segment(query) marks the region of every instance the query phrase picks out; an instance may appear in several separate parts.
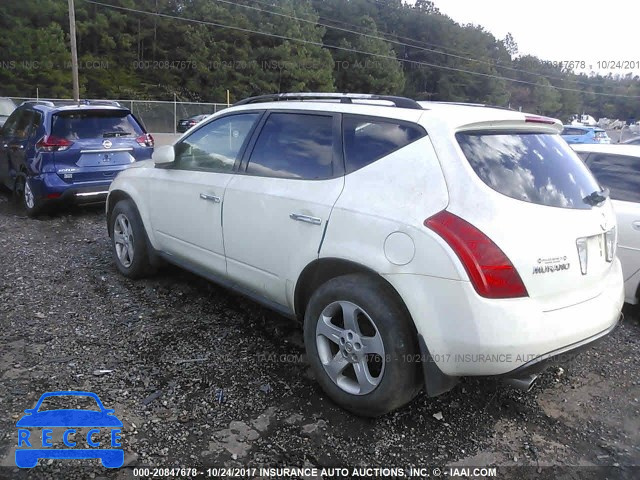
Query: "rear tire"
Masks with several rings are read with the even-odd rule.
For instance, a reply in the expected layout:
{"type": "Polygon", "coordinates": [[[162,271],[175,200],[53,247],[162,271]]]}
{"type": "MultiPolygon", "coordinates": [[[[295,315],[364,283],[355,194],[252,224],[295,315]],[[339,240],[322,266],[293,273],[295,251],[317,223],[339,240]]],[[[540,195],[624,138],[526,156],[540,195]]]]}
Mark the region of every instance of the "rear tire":
{"type": "Polygon", "coordinates": [[[414,398],[422,386],[418,344],[413,326],[406,310],[391,287],[381,279],[361,274],[352,274],[331,279],[316,290],[311,297],[306,310],[304,324],[304,339],[309,362],[317,380],[329,397],[342,407],[357,415],[373,417],[385,414],[406,404],[414,398]]]}
{"type": "Polygon", "coordinates": [[[33,192],[29,178],[25,176],[21,176],[16,180],[15,193],[16,197],[29,217],[36,217],[42,210],[43,205],[41,200],[37,199],[33,192]]]}
{"type": "Polygon", "coordinates": [[[117,269],[126,277],[134,279],[147,276],[153,272],[153,268],[150,262],[146,232],[142,221],[133,201],[126,199],[118,202],[111,213],[111,226],[112,253],[117,269]]]}

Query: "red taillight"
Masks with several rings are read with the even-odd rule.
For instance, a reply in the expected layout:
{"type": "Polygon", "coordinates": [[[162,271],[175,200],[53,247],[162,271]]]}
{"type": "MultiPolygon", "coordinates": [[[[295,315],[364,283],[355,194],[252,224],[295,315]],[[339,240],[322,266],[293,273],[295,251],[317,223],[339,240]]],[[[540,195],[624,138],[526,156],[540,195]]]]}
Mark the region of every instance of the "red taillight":
{"type": "Polygon", "coordinates": [[[50,152],[63,151],[68,149],[74,143],[66,139],[49,135],[45,136],[36,143],[36,148],[41,151],[50,152]]]}
{"type": "Polygon", "coordinates": [[[528,296],[527,290],[513,264],[494,242],[474,226],[457,216],[446,211],[442,211],[437,214],[425,220],[423,224],[436,232],[445,240],[458,256],[466,270],[476,291],[483,297],[492,298],[511,298],[528,296]]]}
{"type": "Polygon", "coordinates": [[[552,118],[542,116],[530,115],[526,115],[525,118],[525,122],[528,123],[534,123],[551,124],[555,124],[556,120],[552,118]]]}
{"type": "Polygon", "coordinates": [[[148,147],[153,147],[154,145],[154,140],[151,134],[147,133],[136,138],[137,143],[141,146],[148,147]]]}

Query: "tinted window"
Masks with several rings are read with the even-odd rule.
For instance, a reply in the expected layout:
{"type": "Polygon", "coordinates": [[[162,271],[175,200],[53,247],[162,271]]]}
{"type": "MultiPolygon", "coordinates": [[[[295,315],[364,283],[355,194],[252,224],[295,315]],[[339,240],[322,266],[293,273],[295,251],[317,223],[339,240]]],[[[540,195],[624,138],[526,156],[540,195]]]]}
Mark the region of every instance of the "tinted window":
{"type": "Polygon", "coordinates": [[[578,155],[583,161],[584,162],[586,162],[589,157],[590,154],[587,152],[576,152],[578,155]]]}
{"type": "Polygon", "coordinates": [[[30,131],[30,135],[33,136],[38,132],[38,130],[42,124],[43,117],[42,113],[37,111],[33,111],[33,119],[30,131]]]}
{"type": "Polygon", "coordinates": [[[71,140],[94,138],[131,137],[136,137],[144,133],[142,129],[131,115],[126,111],[114,110],[89,110],[87,111],[79,111],[63,112],[55,114],[52,119],[52,127],[51,134],[56,137],[71,140]]]}
{"type": "Polygon", "coordinates": [[[561,134],[562,135],[583,135],[587,132],[585,130],[573,128],[564,128],[561,134]]]}
{"type": "Polygon", "coordinates": [[[253,126],[262,113],[251,113],[227,116],[209,123],[198,129],[176,146],[176,155],[175,168],[190,170],[202,170],[231,171],[236,161],[244,143],[253,126]]]}
{"type": "Polygon", "coordinates": [[[4,124],[2,132],[3,136],[8,137],[13,137],[18,123],[19,119],[23,116],[24,110],[15,110],[10,116],[4,124]]]}
{"type": "Polygon", "coordinates": [[[333,176],[333,117],[320,115],[283,113],[272,113],[266,121],[253,150],[247,169],[247,173],[267,176],[304,179],[325,179],[333,176]]]}
{"type": "Polygon", "coordinates": [[[591,208],[583,200],[586,196],[599,189],[597,182],[584,164],[571,148],[558,135],[531,133],[458,133],[456,137],[466,157],[476,173],[488,186],[501,193],[515,199],[547,206],[583,209],[591,208]]]}
{"type": "Polygon", "coordinates": [[[602,186],[610,189],[610,196],[614,199],[633,202],[640,202],[640,159],[636,157],[606,154],[599,154],[593,153],[590,157],[588,164],[594,174],[602,186]]]}
{"type": "Polygon", "coordinates": [[[31,110],[23,110],[17,120],[13,129],[13,136],[15,139],[22,140],[26,139],[29,136],[31,124],[34,117],[34,112],[31,110]]]}
{"type": "Polygon", "coordinates": [[[401,148],[426,135],[425,130],[415,125],[404,124],[392,121],[374,120],[356,116],[346,115],[343,118],[343,133],[346,168],[346,172],[350,173],[372,163],[381,158],[401,148]]]}

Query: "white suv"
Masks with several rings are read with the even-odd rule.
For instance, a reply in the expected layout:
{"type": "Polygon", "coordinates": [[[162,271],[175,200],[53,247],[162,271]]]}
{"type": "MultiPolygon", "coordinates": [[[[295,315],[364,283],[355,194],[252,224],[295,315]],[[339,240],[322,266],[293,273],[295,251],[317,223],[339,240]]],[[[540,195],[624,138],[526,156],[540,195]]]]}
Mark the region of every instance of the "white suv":
{"type": "Polygon", "coordinates": [[[572,146],[583,159],[603,187],[610,189],[610,194],[617,218],[618,228],[618,247],[617,254],[621,262],[624,276],[625,296],[625,301],[631,304],[638,304],[640,291],[640,146],[634,145],[610,145],[585,144],[572,146]]]}
{"type": "Polygon", "coordinates": [[[623,300],[622,266],[615,256],[616,222],[612,207],[587,168],[559,135],[563,126],[556,120],[484,106],[419,102],[400,97],[342,94],[286,94],[249,98],[213,116],[186,132],[174,146],[157,148],[152,161],[139,162],[112,182],[107,204],[108,224],[116,265],[125,276],[138,277],[149,272],[160,258],[244,293],[286,315],[303,320],[307,357],[323,390],[340,405],[360,415],[377,416],[408,403],[423,386],[430,397],[450,390],[461,376],[498,376],[527,389],[538,371],[561,354],[572,352],[609,333],[617,325],[623,300]]]}

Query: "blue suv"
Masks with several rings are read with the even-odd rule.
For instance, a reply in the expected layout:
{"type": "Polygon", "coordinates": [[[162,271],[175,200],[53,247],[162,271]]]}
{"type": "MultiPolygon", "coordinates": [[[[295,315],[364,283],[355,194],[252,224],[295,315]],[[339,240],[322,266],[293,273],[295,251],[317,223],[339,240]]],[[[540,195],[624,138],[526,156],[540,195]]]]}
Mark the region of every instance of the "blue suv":
{"type": "Polygon", "coordinates": [[[114,102],[86,102],[58,105],[51,102],[25,102],[11,114],[0,131],[0,183],[12,190],[21,200],[28,215],[33,217],[50,205],[63,202],[90,203],[105,201],[110,183],[117,174],[135,161],[151,159],[153,148],[153,139],[129,110],[114,102]]]}
{"type": "Polygon", "coordinates": [[[590,126],[586,126],[564,125],[561,135],[568,144],[608,144],[612,142],[606,131],[600,128],[590,126]]]}

